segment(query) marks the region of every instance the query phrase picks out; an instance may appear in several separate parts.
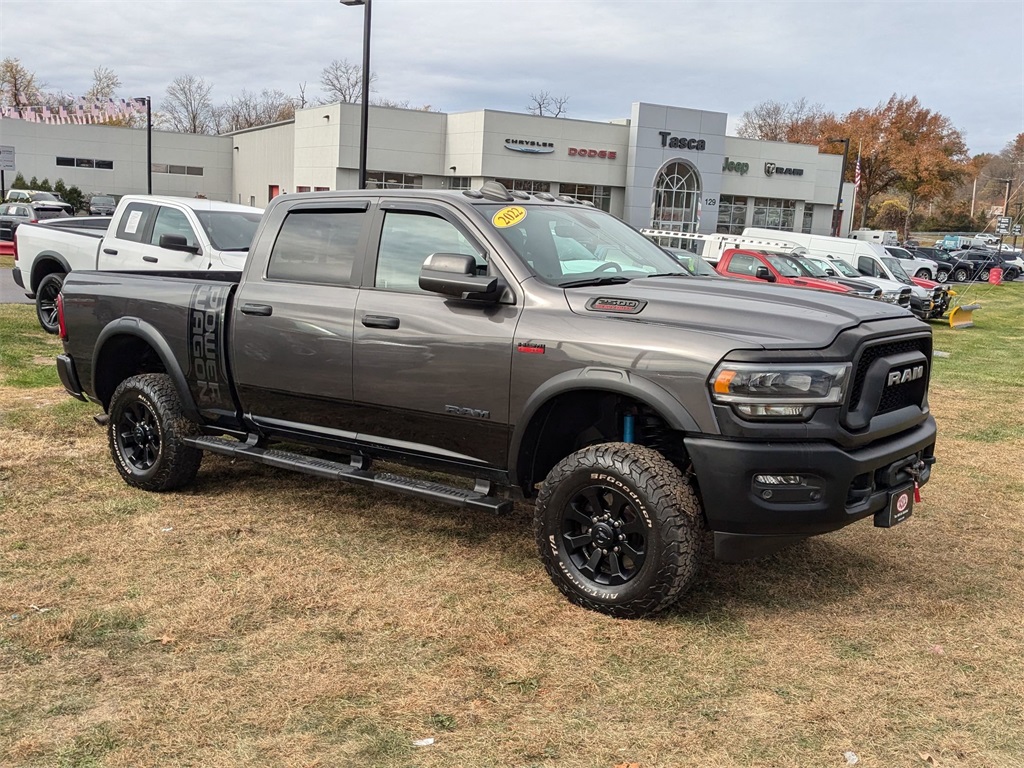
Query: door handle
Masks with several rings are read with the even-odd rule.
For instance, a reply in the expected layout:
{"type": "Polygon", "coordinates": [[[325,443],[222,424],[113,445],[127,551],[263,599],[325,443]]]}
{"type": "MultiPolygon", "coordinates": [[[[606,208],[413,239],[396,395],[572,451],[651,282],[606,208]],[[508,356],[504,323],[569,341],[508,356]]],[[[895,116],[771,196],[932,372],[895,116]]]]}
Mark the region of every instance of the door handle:
{"type": "Polygon", "coordinates": [[[396,317],[372,315],[366,315],[362,317],[362,324],[366,327],[388,329],[398,329],[400,325],[400,320],[396,317]]]}
{"type": "Polygon", "coordinates": [[[159,258],[151,256],[146,255],[148,256],[143,256],[143,261],[151,263],[157,263],[159,258]]]}
{"type": "Polygon", "coordinates": [[[271,316],[273,311],[272,305],[246,303],[241,306],[241,311],[243,314],[255,316],[271,316]]]}
{"type": "Polygon", "coordinates": [[[104,248],[103,251],[105,254],[112,255],[117,255],[118,251],[116,249],[108,248],[104,248]]]}

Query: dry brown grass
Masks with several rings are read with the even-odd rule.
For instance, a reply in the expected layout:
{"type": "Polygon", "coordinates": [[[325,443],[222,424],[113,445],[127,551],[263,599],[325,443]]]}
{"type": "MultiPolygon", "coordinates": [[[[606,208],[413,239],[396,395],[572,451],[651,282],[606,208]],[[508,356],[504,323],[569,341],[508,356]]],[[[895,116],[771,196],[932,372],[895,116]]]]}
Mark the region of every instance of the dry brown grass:
{"type": "Polygon", "coordinates": [[[1015,768],[1024,764],[1024,631],[1024,487],[1019,466],[1024,444],[1019,385],[1011,393],[977,391],[938,381],[931,399],[941,428],[940,465],[911,521],[887,532],[863,523],[756,563],[715,565],[679,607],[655,620],[624,622],[573,608],[548,581],[534,554],[527,508],[500,520],[382,493],[363,492],[294,474],[209,456],[189,492],[154,496],[121,483],[107,455],[104,431],[92,424],[92,408],[67,400],[57,388],[0,388],[0,762],[12,766],[595,766],[844,766],[847,749],[859,755],[859,766],[957,766],[1015,768]],[[434,746],[413,747],[413,740],[431,736],[434,746]]]}

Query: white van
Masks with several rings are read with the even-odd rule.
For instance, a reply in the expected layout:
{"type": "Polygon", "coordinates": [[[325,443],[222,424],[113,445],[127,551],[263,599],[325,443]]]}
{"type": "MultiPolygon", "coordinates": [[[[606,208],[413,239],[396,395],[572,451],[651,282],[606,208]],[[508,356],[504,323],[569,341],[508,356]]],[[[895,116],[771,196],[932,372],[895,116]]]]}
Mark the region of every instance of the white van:
{"type": "Polygon", "coordinates": [[[897,231],[883,230],[859,229],[851,231],[849,237],[854,239],[877,243],[883,245],[889,245],[893,246],[898,245],[898,235],[897,231]]]}
{"type": "Polygon", "coordinates": [[[649,228],[640,230],[641,233],[660,245],[685,249],[697,254],[713,265],[717,264],[725,250],[741,248],[760,250],[769,250],[788,253],[793,252],[801,253],[805,250],[788,236],[793,233],[771,230],[764,230],[771,234],[767,237],[726,234],[702,234],[649,228]]]}

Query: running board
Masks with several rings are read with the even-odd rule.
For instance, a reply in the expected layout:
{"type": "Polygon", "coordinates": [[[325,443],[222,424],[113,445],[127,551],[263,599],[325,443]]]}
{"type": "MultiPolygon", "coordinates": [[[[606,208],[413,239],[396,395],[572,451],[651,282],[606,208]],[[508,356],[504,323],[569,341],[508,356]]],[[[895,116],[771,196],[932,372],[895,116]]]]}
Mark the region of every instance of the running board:
{"type": "Polygon", "coordinates": [[[330,479],[383,489],[466,508],[501,514],[511,512],[514,502],[474,490],[468,490],[442,484],[384,472],[378,473],[352,465],[280,450],[264,448],[222,437],[199,436],[185,438],[184,442],[198,449],[330,479]]]}

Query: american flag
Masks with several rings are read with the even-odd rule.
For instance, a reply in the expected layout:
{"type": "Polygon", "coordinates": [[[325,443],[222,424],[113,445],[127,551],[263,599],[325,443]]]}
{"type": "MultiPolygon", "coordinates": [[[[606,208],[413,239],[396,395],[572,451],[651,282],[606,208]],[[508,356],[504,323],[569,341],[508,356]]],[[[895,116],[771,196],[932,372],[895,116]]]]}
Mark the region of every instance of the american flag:
{"type": "Polygon", "coordinates": [[[859,189],[859,187],[861,180],[861,170],[860,155],[858,154],[855,171],[855,188],[859,189]]]}

